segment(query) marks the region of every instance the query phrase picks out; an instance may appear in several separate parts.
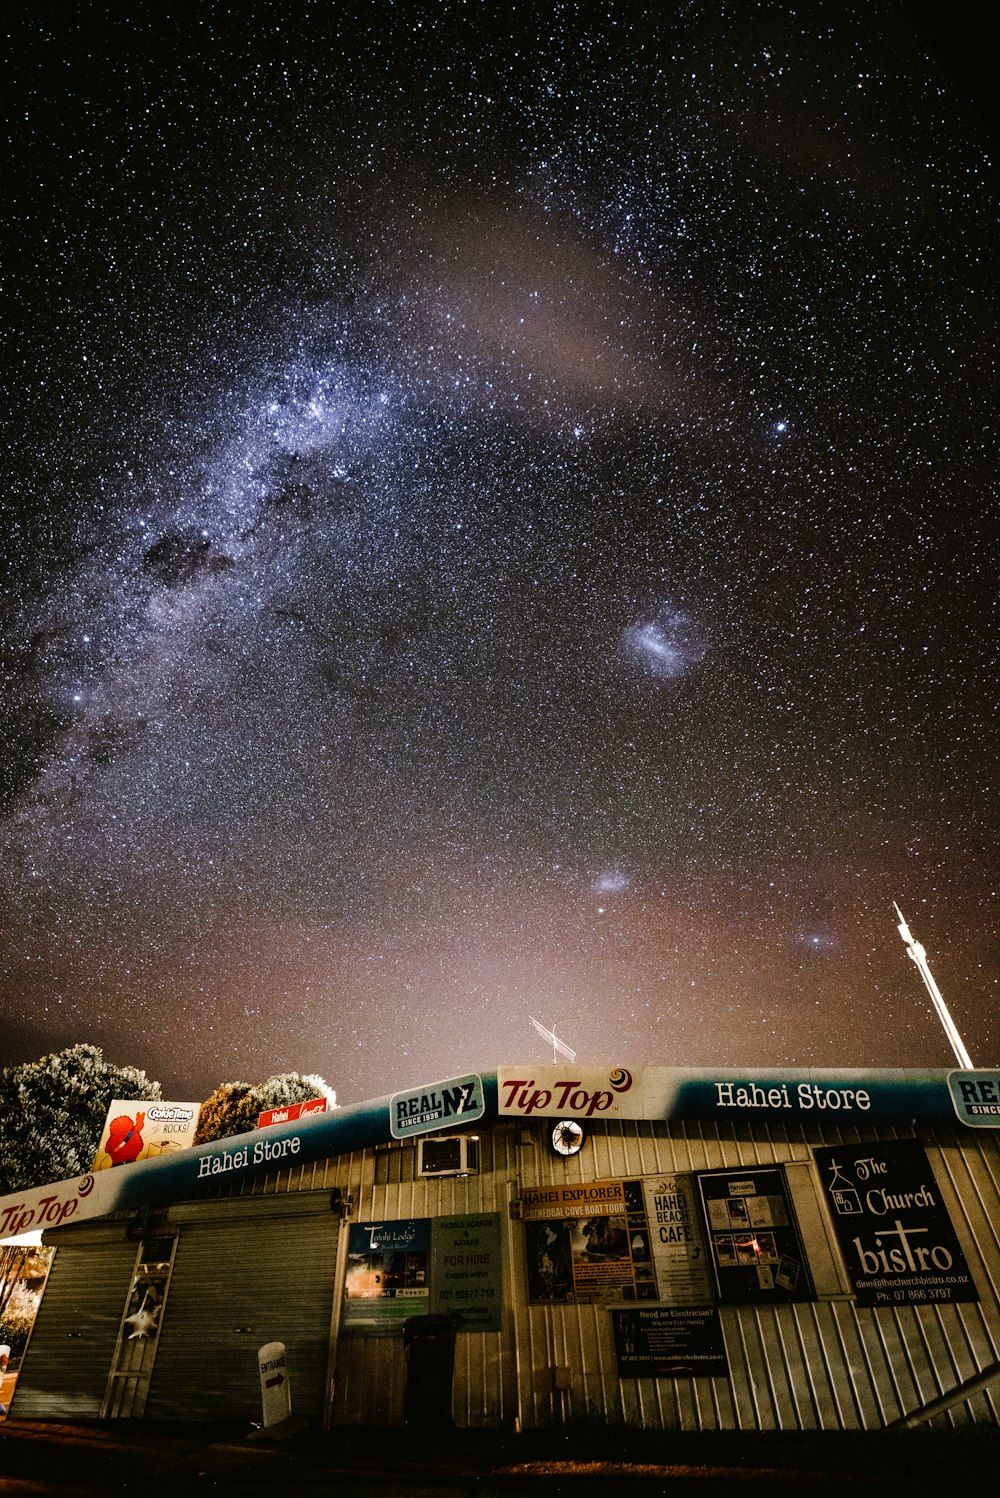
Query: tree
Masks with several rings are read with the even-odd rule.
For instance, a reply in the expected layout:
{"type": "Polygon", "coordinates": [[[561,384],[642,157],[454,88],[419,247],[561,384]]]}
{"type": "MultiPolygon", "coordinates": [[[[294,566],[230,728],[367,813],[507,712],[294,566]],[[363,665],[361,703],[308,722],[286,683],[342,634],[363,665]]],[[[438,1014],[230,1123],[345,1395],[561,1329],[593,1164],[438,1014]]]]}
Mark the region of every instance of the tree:
{"type": "Polygon", "coordinates": [[[153,1100],[161,1099],[160,1083],[150,1080],[141,1069],[106,1062],[99,1047],[79,1043],[63,1051],[0,1071],[0,1196],[89,1172],[99,1145],[101,1130],[112,1099],[153,1100]]]}
{"type": "Polygon", "coordinates": [[[0,1244],[0,1325],[13,1304],[15,1312],[19,1307],[17,1303],[27,1294],[36,1298],[44,1281],[48,1262],[53,1250],[32,1244],[0,1244]]]}
{"type": "Polygon", "coordinates": [[[326,1097],[328,1107],[336,1107],[336,1093],[320,1075],[292,1072],[273,1076],[256,1085],[239,1082],[222,1083],[202,1105],[195,1139],[196,1144],[255,1130],[260,1112],[309,1100],[321,1096],[326,1097]]]}
{"type": "Polygon", "coordinates": [[[245,1082],[223,1082],[201,1105],[194,1141],[195,1145],[249,1131],[255,1127],[259,1111],[253,1103],[253,1085],[245,1082]]]}
{"type": "Polygon", "coordinates": [[[10,1347],[12,1361],[16,1362],[21,1355],[37,1311],[48,1267],[55,1250],[35,1245],[0,1244],[0,1343],[10,1347]]]}

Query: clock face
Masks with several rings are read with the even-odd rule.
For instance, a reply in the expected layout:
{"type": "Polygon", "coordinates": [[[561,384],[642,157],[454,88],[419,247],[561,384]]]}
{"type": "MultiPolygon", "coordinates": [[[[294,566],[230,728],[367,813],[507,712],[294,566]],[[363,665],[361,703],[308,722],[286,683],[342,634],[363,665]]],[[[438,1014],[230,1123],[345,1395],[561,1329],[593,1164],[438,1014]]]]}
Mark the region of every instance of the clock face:
{"type": "Polygon", "coordinates": [[[551,1139],[553,1149],[559,1154],[565,1156],[575,1155],[581,1148],[584,1141],[584,1132],[580,1124],[574,1120],[560,1120],[553,1128],[551,1139]]]}

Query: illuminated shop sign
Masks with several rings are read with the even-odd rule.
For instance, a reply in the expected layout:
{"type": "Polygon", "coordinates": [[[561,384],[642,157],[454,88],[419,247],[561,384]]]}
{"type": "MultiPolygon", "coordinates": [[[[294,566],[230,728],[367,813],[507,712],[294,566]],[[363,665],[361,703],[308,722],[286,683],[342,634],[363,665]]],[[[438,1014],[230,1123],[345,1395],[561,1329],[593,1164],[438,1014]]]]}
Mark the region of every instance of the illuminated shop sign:
{"type": "Polygon", "coordinates": [[[972,1301],[979,1298],[922,1144],[912,1139],[880,1143],[848,1144],[814,1150],[830,1213],[858,1304],[872,1306],[972,1301]]]}
{"type": "Polygon", "coordinates": [[[641,1117],[641,1088],[633,1094],[636,1074],[623,1068],[599,1071],[576,1068],[566,1071],[550,1068],[502,1068],[498,1074],[499,1113],[524,1117],[641,1117]]]}
{"type": "Polygon", "coordinates": [[[557,1066],[501,1067],[497,1074],[500,1116],[584,1119],[713,1120],[809,1124],[895,1122],[951,1123],[956,1117],[971,1127],[1000,1127],[1000,1070],[964,1072],[884,1070],[764,1069],[753,1071],[644,1067],[630,1071],[622,1067],[598,1071],[563,1063],[557,1066]]]}

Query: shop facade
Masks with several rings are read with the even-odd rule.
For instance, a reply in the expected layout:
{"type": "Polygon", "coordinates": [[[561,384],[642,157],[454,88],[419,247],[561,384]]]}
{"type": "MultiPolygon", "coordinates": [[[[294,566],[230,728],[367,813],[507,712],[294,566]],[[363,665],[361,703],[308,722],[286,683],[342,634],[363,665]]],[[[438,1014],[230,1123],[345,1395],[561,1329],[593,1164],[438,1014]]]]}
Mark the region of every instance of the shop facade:
{"type": "MultiPolygon", "coordinates": [[[[11,1405],[14,1418],[260,1419],[259,1346],[284,1342],[294,1411],[315,1424],[403,1424],[420,1332],[450,1325],[447,1414],[460,1426],[530,1427],[587,1422],[661,1429],[880,1429],[970,1385],[1000,1361],[1000,1073],[695,1072],[661,1068],[572,1072],[546,1067],[445,1081],[316,1119],[186,1152],[186,1159],[117,1168],[97,1194],[86,1177],[16,1203],[21,1216],[41,1210],[57,1252],[11,1405]]],[[[937,1418],[950,1423],[997,1422],[1000,1385],[986,1381],[937,1418]]]]}

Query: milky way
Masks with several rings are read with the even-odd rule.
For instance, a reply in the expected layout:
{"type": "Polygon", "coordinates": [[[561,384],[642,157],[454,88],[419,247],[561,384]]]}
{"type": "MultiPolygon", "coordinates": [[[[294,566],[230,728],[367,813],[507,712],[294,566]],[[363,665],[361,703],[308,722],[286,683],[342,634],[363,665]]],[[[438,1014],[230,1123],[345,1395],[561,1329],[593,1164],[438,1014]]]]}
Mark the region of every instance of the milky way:
{"type": "Polygon", "coordinates": [[[0,796],[0,1065],[89,1039],[185,1096],[291,1067],[325,1074],[344,1101],[545,1052],[527,1016],[558,1026],[584,1063],[948,1065],[947,1046],[895,931],[894,898],[913,925],[975,1060],[996,1062],[996,705],[995,179],[975,98],[906,12],[889,5],[540,6],[529,12],[446,3],[270,10],[25,21],[12,50],[8,426],[2,518],[5,771],[0,796]]]}

